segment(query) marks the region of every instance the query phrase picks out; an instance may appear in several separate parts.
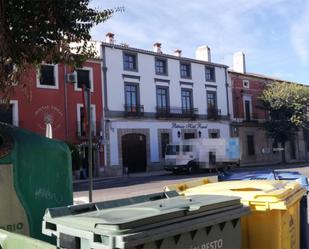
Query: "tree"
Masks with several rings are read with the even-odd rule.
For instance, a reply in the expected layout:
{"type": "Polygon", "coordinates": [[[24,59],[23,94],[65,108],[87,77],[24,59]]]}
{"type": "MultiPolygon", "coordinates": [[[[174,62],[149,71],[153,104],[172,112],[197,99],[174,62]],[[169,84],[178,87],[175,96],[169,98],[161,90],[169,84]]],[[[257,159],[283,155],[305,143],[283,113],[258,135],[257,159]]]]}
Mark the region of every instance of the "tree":
{"type": "MultiPolygon", "coordinates": [[[[13,83],[19,82],[21,75],[31,67],[38,66],[43,62],[54,63],[65,63],[74,66],[80,66],[87,58],[91,58],[95,56],[95,50],[88,44],[91,38],[90,33],[91,28],[96,25],[105,21],[118,11],[122,11],[122,8],[108,9],[100,11],[89,7],[89,0],[0,0],[0,89],[4,98],[10,95],[13,83]],[[79,44],[72,48],[71,44],[79,44]]],[[[22,83],[27,85],[27,81],[22,83]]]]}
{"type": "MultiPolygon", "coordinates": [[[[263,92],[261,98],[264,107],[269,113],[269,119],[265,123],[265,128],[269,136],[273,138],[275,142],[280,142],[284,149],[286,142],[295,136],[298,130],[302,128],[307,129],[309,128],[309,117],[308,112],[309,102],[309,87],[303,85],[280,82],[275,82],[267,86],[268,87],[263,92]]],[[[282,152],[282,161],[285,162],[285,151],[282,152]]]]}

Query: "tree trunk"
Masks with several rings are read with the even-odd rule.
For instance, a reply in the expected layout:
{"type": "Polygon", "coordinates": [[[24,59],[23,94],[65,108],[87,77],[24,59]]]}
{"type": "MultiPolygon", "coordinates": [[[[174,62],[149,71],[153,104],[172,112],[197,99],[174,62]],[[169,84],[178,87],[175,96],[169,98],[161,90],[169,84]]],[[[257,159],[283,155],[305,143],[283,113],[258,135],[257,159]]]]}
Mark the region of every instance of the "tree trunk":
{"type": "Polygon", "coordinates": [[[283,148],[281,156],[282,156],[282,163],[286,164],[284,163],[286,163],[286,159],[285,146],[286,142],[284,141],[282,141],[282,148],[283,148]]]}

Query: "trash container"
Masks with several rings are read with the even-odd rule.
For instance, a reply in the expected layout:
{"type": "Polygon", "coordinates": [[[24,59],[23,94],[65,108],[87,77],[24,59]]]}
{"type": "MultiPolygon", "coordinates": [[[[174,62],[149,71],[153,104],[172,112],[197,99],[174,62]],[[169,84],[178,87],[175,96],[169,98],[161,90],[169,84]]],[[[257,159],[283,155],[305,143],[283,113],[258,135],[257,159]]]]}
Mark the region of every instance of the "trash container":
{"type": "Polygon", "coordinates": [[[8,232],[4,230],[0,230],[0,248],[5,249],[56,249],[56,247],[52,245],[45,242],[34,239],[21,235],[13,233],[8,232]]]}
{"type": "Polygon", "coordinates": [[[300,205],[300,248],[309,248],[309,238],[308,219],[307,200],[307,196],[309,188],[308,181],[307,177],[303,175],[296,171],[290,171],[268,170],[259,170],[257,171],[231,171],[221,172],[218,176],[218,181],[242,180],[259,180],[257,179],[264,180],[294,180],[300,183],[303,187],[307,189],[307,193],[301,198],[300,205]]]}
{"type": "Polygon", "coordinates": [[[166,190],[177,190],[185,196],[203,195],[215,195],[236,196],[241,197],[242,203],[250,207],[252,212],[249,216],[242,218],[242,231],[243,239],[242,243],[243,248],[283,248],[287,249],[290,248],[300,249],[300,217],[299,212],[300,200],[307,191],[299,183],[294,181],[258,180],[244,180],[242,181],[233,181],[201,184],[199,185],[192,182],[168,186],[167,185],[166,190]]]}
{"type": "Polygon", "coordinates": [[[166,194],[155,194],[150,196],[141,196],[113,201],[64,207],[60,208],[48,209],[43,219],[43,234],[57,237],[57,245],[61,248],[99,249],[116,248],[142,248],[146,249],[155,248],[159,249],[172,248],[240,248],[241,244],[240,217],[249,213],[249,208],[242,205],[238,197],[213,196],[200,196],[188,197],[180,196],[175,192],[166,194]]]}
{"type": "Polygon", "coordinates": [[[70,153],[66,144],[62,142],[46,138],[29,131],[2,123],[0,123],[0,228],[7,231],[27,235],[37,239],[43,240],[50,239],[42,234],[42,218],[45,212],[46,208],[67,205],[71,205],[73,201],[71,166],[71,158],[70,153]]]}

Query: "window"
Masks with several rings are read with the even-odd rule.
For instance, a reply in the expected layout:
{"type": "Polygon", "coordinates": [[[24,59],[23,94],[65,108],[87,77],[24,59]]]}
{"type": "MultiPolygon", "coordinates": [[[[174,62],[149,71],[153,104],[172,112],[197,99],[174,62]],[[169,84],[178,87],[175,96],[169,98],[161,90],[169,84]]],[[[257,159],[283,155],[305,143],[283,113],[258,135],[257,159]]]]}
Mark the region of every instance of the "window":
{"type": "MultiPolygon", "coordinates": [[[[88,122],[83,104],[77,104],[77,130],[78,136],[85,136],[87,133],[87,122],[88,122]]],[[[93,135],[97,134],[96,133],[96,116],[95,105],[91,105],[91,122],[93,135]]]]}
{"type": "Polygon", "coordinates": [[[243,80],[243,87],[245,88],[249,88],[249,81],[247,80],[243,80]]]}
{"type": "Polygon", "coordinates": [[[169,107],[168,92],[168,88],[166,87],[157,87],[157,107],[160,109],[167,109],[169,107]]]}
{"type": "Polygon", "coordinates": [[[87,86],[91,85],[90,86],[91,91],[93,92],[94,87],[93,84],[93,70],[92,68],[84,67],[85,68],[78,69],[76,70],[77,74],[77,84],[74,84],[75,89],[76,91],[80,91],[82,88],[82,84],[84,84],[87,86]]]}
{"type": "Polygon", "coordinates": [[[182,89],[181,91],[182,107],[182,111],[185,112],[191,112],[193,108],[192,107],[193,103],[192,98],[192,90],[190,89],[182,89]]]}
{"type": "Polygon", "coordinates": [[[192,64],[188,63],[181,62],[180,65],[180,74],[181,78],[191,78],[191,65],[192,64]]]}
{"type": "Polygon", "coordinates": [[[135,71],[137,71],[137,54],[126,53],[125,52],[123,56],[124,60],[124,70],[135,71]]]}
{"type": "Polygon", "coordinates": [[[218,132],[212,132],[209,134],[209,138],[216,139],[214,138],[219,138],[219,136],[218,132]]]}
{"type": "Polygon", "coordinates": [[[155,61],[155,68],[156,74],[163,75],[167,75],[167,60],[165,59],[156,58],[155,61]]]}
{"type": "Polygon", "coordinates": [[[205,67],[205,71],[206,81],[215,81],[215,68],[213,67],[205,67]]]}
{"type": "Polygon", "coordinates": [[[194,139],[196,137],[195,134],[196,133],[184,133],[184,140],[190,139],[194,139]]]}
{"type": "Polygon", "coordinates": [[[41,88],[45,88],[58,89],[58,65],[42,64],[37,74],[37,87],[41,88]]]}
{"type": "Polygon", "coordinates": [[[255,155],[254,140],[254,136],[252,135],[247,135],[247,143],[248,155],[255,155]]]}
{"type": "Polygon", "coordinates": [[[125,108],[126,112],[139,112],[140,110],[138,109],[139,107],[138,85],[129,83],[125,85],[125,108]]]}
{"type": "Polygon", "coordinates": [[[13,105],[11,104],[8,105],[2,104],[0,106],[0,122],[3,122],[9,124],[13,124],[13,105]]]}
{"type": "Polygon", "coordinates": [[[0,122],[2,122],[17,126],[19,125],[18,114],[18,101],[16,100],[10,100],[10,104],[9,105],[5,104],[1,104],[1,101],[0,104],[0,122]]]}
{"type": "Polygon", "coordinates": [[[207,91],[207,108],[215,108],[216,110],[217,106],[217,93],[214,91],[207,91]]]}
{"type": "Polygon", "coordinates": [[[169,143],[169,133],[161,133],[161,157],[164,158],[165,158],[165,156],[166,148],[169,143]]]}

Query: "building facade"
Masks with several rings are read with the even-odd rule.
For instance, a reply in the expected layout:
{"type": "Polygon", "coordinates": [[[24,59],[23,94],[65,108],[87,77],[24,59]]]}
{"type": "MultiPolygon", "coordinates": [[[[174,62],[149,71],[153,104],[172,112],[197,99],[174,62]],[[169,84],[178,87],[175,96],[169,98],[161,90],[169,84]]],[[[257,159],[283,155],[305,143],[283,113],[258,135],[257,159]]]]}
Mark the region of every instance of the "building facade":
{"type": "Polygon", "coordinates": [[[99,146],[99,142],[102,135],[102,119],[103,115],[102,94],[102,73],[100,60],[90,60],[86,62],[82,68],[76,69],[77,81],[75,84],[70,84],[67,79],[68,74],[72,71],[68,66],[61,64],[57,65],[43,64],[40,69],[33,69],[23,76],[22,81],[27,81],[28,89],[23,89],[17,85],[11,98],[9,107],[2,105],[0,107],[0,121],[16,125],[30,130],[45,136],[47,124],[51,125],[53,138],[72,143],[78,146],[83,157],[88,157],[86,131],[84,123],[83,99],[82,95],[81,84],[85,82],[91,84],[91,94],[92,124],[95,147],[93,153],[95,169],[97,175],[104,165],[104,154],[99,146]]]}
{"type": "Polygon", "coordinates": [[[104,90],[104,119],[105,128],[107,175],[120,175],[124,173],[142,172],[162,169],[164,158],[165,146],[169,143],[176,142],[182,139],[197,138],[214,138],[219,137],[226,138],[230,136],[229,118],[230,114],[229,106],[230,96],[227,81],[227,66],[211,62],[210,49],[206,46],[200,47],[196,52],[196,59],[181,57],[181,50],[176,50],[174,55],[162,53],[160,44],[156,42],[152,51],[133,48],[126,45],[114,45],[114,35],[109,33],[106,40],[102,45],[103,76],[104,90]]]}
{"type": "MultiPolygon", "coordinates": [[[[229,79],[232,91],[233,115],[231,126],[231,136],[239,137],[241,150],[241,165],[270,164],[280,163],[282,161],[281,152],[276,148],[281,148],[281,144],[276,144],[273,139],[269,137],[263,127],[263,123],[268,119],[268,114],[263,108],[259,98],[266,86],[276,81],[282,82],[282,80],[263,75],[246,72],[245,55],[241,52],[234,54],[234,61],[233,70],[229,70],[229,79]]],[[[287,143],[285,148],[287,162],[307,161],[307,150],[303,131],[299,131],[296,137],[287,143]]]]}

